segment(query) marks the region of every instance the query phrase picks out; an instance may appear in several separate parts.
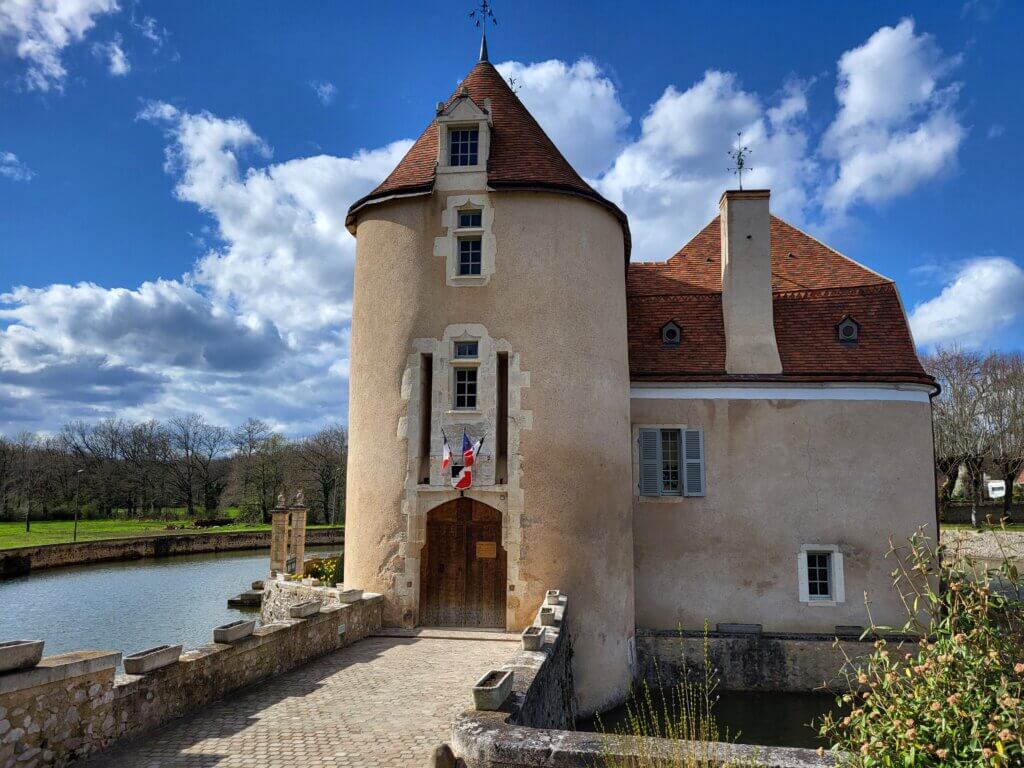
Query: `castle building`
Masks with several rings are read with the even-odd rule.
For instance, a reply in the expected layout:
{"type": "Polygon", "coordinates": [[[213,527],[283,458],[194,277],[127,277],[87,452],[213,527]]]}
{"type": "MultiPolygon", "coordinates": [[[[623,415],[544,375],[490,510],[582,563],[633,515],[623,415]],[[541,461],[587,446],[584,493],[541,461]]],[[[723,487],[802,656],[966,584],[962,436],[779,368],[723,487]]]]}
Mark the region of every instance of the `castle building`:
{"type": "Polygon", "coordinates": [[[824,632],[868,622],[862,595],[870,593],[874,620],[900,622],[903,612],[889,581],[888,542],[935,522],[930,397],[936,387],[919,362],[895,284],[770,214],[768,191],[725,191],[718,216],[665,263],[631,263],[628,219],[573,169],[491,64],[484,48],[479,61],[391,174],[349,210],[347,225],[357,240],[350,365],[345,583],[386,595],[385,622],[397,626],[497,627],[517,632],[533,620],[548,588],[571,594],[576,686],[582,712],[594,711],[623,697],[634,674],[637,632],[751,622],[775,632],[824,632]],[[456,490],[451,479],[461,470],[463,437],[482,441],[469,489],[456,490]],[[453,449],[452,466],[445,466],[445,442],[453,449]]]}

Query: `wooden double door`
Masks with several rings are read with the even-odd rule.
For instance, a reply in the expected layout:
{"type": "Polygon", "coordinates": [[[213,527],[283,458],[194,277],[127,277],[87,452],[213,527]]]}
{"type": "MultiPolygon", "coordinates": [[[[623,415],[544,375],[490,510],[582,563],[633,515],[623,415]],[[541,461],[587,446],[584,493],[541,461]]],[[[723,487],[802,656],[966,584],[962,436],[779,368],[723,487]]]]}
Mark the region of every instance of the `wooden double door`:
{"type": "Polygon", "coordinates": [[[505,605],[507,556],[501,545],[501,512],[487,505],[462,496],[428,512],[426,524],[426,543],[421,553],[420,596],[420,624],[426,626],[505,627],[505,605]]]}

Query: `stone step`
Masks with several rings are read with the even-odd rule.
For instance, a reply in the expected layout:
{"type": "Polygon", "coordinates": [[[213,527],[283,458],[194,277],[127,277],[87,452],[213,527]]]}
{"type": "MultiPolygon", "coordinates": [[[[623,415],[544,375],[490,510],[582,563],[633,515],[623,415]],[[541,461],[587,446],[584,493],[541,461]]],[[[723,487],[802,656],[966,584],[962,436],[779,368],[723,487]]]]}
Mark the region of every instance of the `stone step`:
{"type": "Polygon", "coordinates": [[[468,640],[518,642],[520,637],[519,633],[509,633],[499,629],[493,629],[433,627],[417,627],[412,629],[398,628],[381,628],[372,634],[377,637],[396,637],[434,639],[468,640]]]}

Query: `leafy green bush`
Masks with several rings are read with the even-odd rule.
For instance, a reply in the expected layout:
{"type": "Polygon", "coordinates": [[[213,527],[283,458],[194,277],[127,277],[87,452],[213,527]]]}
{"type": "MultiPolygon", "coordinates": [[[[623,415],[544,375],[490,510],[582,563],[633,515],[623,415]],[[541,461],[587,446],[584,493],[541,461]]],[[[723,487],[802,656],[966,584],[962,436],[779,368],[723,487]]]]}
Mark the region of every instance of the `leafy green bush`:
{"type": "MultiPolygon", "coordinates": [[[[1000,569],[986,569],[967,559],[944,561],[942,548],[933,549],[921,532],[910,539],[909,546],[890,549],[897,562],[892,580],[910,616],[901,631],[923,638],[913,654],[900,644],[877,640],[870,656],[856,664],[848,682],[852,691],[839,697],[850,709],[848,714],[825,716],[820,732],[833,746],[833,751],[848,753],[848,763],[866,768],[876,766],[1007,766],[1024,764],[1024,735],[1021,731],[1022,702],[1024,698],[1024,611],[1019,570],[1004,557],[1000,569]]],[[[871,626],[871,633],[892,632],[892,627],[871,626]]]]}

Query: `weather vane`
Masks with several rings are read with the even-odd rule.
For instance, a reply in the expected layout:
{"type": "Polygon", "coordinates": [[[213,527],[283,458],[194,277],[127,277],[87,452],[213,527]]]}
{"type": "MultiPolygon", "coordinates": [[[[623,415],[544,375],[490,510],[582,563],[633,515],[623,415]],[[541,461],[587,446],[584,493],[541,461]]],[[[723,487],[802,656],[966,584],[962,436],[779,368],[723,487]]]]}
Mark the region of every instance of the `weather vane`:
{"type": "Polygon", "coordinates": [[[491,4],[488,0],[480,0],[479,7],[469,12],[469,17],[474,20],[474,26],[482,29],[484,37],[486,36],[486,23],[489,19],[495,25],[497,25],[497,21],[492,9],[491,4]]]}
{"type": "Polygon", "coordinates": [[[480,0],[478,7],[469,13],[469,18],[474,19],[474,26],[482,29],[482,34],[480,56],[480,61],[488,61],[487,45],[486,40],[486,26],[488,19],[496,26],[497,22],[489,0],[480,0]]]}
{"type": "Polygon", "coordinates": [[[742,175],[745,170],[754,170],[751,168],[747,168],[746,163],[747,155],[752,151],[742,144],[742,132],[737,132],[737,144],[736,149],[728,151],[729,156],[733,158],[734,162],[734,166],[727,169],[738,177],[739,183],[739,189],[742,190],[742,175]]]}

